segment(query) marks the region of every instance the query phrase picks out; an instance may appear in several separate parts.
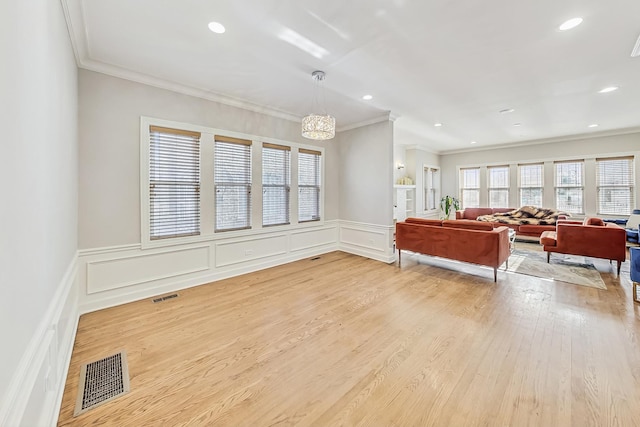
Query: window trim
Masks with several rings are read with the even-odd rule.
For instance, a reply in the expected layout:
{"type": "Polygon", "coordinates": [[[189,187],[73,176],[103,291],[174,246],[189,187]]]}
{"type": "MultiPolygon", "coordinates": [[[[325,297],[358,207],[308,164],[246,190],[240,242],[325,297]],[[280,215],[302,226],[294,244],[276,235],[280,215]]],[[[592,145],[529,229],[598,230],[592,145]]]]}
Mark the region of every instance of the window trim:
{"type": "MultiPolygon", "coordinates": [[[[284,230],[298,230],[325,225],[325,199],[326,185],[321,185],[320,198],[320,219],[306,222],[299,222],[297,216],[298,208],[297,191],[297,153],[300,149],[320,152],[325,157],[325,147],[305,144],[273,138],[236,132],[228,130],[144,116],[140,116],[139,140],[140,160],[139,165],[140,189],[140,247],[144,249],[161,248],[203,242],[209,242],[223,239],[258,236],[284,230]],[[254,145],[268,143],[291,147],[292,154],[291,163],[291,199],[290,224],[263,227],[261,211],[262,201],[260,191],[252,191],[252,205],[260,204],[260,216],[252,214],[252,228],[214,233],[215,210],[213,200],[206,197],[214,198],[213,187],[213,148],[215,135],[225,135],[231,138],[253,141],[254,145]],[[200,235],[152,240],[150,239],[149,174],[149,126],[163,127],[201,133],[200,148],[200,160],[201,185],[200,194],[201,211],[200,215],[201,221],[200,235]],[[208,155],[211,155],[210,166],[206,164],[208,155]]],[[[321,183],[325,183],[326,161],[321,161],[320,168],[321,183]]],[[[256,154],[252,156],[252,166],[255,164],[256,154]]],[[[258,183],[254,181],[254,190],[258,183]]],[[[260,155],[258,163],[262,160],[260,155]]]]}
{"type": "Polygon", "coordinates": [[[291,197],[291,152],[292,150],[290,146],[268,143],[262,143],[262,150],[261,162],[262,166],[262,212],[261,219],[262,227],[274,227],[283,226],[291,224],[291,206],[292,202],[291,197]],[[284,188],[286,195],[286,215],[287,221],[282,223],[266,224],[264,222],[265,218],[264,211],[264,196],[265,192],[264,175],[264,150],[266,149],[283,151],[289,155],[285,162],[285,166],[289,169],[285,171],[286,176],[284,184],[280,185],[271,184],[265,185],[270,188],[284,188]]]}
{"type": "Polygon", "coordinates": [[[511,171],[510,165],[491,165],[486,167],[487,173],[487,205],[492,208],[506,208],[510,207],[510,187],[511,171]],[[491,187],[491,169],[506,169],[507,175],[507,187],[491,187]],[[506,192],[507,198],[506,196],[507,201],[506,206],[491,206],[491,195],[492,191],[506,192]]]}
{"type": "Polygon", "coordinates": [[[585,159],[575,159],[573,160],[553,161],[554,191],[554,207],[556,210],[565,211],[574,215],[585,215],[585,177],[586,173],[585,166],[585,159]],[[561,164],[569,164],[567,163],[576,164],[581,164],[580,171],[581,175],[580,179],[582,186],[559,186],[557,181],[558,175],[557,166],[561,164]],[[581,192],[581,208],[580,212],[572,212],[568,210],[563,210],[558,207],[558,189],[579,189],[581,192]]]}
{"type": "Polygon", "coordinates": [[[468,166],[458,168],[458,179],[460,180],[459,187],[459,197],[461,209],[465,209],[469,207],[473,208],[477,206],[465,206],[464,201],[463,192],[466,190],[473,190],[477,193],[478,197],[478,204],[477,208],[481,206],[481,189],[482,185],[481,180],[481,166],[468,166]],[[478,176],[478,187],[464,187],[463,173],[466,170],[477,170],[478,176]]]}
{"type": "Polygon", "coordinates": [[[298,152],[296,168],[296,190],[298,202],[297,207],[297,219],[298,223],[317,223],[323,221],[324,217],[324,190],[325,184],[323,171],[325,162],[322,157],[324,152],[315,149],[299,148],[298,152]],[[302,186],[309,188],[318,188],[319,196],[318,205],[318,213],[319,217],[316,219],[299,220],[300,211],[299,196],[300,192],[299,161],[299,154],[318,155],[319,169],[319,184],[316,186],[302,186]]]}
{"type": "Polygon", "coordinates": [[[519,206],[525,206],[522,199],[522,189],[540,189],[541,206],[544,206],[545,172],[544,162],[534,162],[532,163],[517,163],[517,180],[518,200],[519,206]],[[527,186],[526,187],[522,185],[522,180],[521,167],[527,167],[530,166],[541,166],[541,182],[542,186],[539,187],[527,186]]]}
{"type": "Polygon", "coordinates": [[[423,164],[423,198],[424,196],[423,205],[423,213],[433,213],[438,212],[439,208],[441,189],[441,167],[427,164],[423,164]],[[429,183],[427,178],[425,174],[432,170],[436,172],[438,177],[437,182],[438,186],[434,186],[433,183],[429,183]],[[427,192],[433,190],[434,192],[434,209],[428,209],[427,205],[428,201],[427,192]],[[429,187],[428,186],[429,184],[433,184],[429,187]]]}
{"type": "Polygon", "coordinates": [[[599,157],[595,159],[596,191],[596,214],[601,216],[612,215],[630,216],[637,205],[637,201],[635,199],[635,178],[636,174],[635,167],[635,155],[630,155],[628,156],[599,157]],[[624,160],[629,161],[630,167],[630,185],[601,185],[599,180],[600,170],[599,166],[600,162],[615,161],[619,161],[624,160]],[[610,213],[600,213],[601,204],[600,200],[601,194],[601,189],[612,189],[614,188],[622,188],[629,189],[630,197],[630,205],[628,214],[610,213]]]}

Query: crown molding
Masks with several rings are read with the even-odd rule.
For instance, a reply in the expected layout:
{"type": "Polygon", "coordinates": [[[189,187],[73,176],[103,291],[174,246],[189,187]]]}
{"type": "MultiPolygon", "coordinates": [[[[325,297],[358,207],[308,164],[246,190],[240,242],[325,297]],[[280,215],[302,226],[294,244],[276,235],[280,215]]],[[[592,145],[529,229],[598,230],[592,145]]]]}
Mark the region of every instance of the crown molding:
{"type": "Polygon", "coordinates": [[[437,151],[433,150],[424,146],[416,144],[407,144],[409,145],[397,144],[403,146],[404,146],[405,150],[417,150],[425,152],[436,155],[440,155],[441,154],[437,151]]]}
{"type": "Polygon", "coordinates": [[[209,89],[193,87],[181,84],[129,70],[108,64],[88,59],[84,59],[80,61],[80,68],[108,75],[183,94],[215,102],[222,104],[247,110],[295,122],[300,122],[303,118],[294,114],[269,107],[253,103],[240,99],[212,92],[209,89]]]}
{"type": "Polygon", "coordinates": [[[386,112],[381,116],[359,122],[339,127],[337,127],[336,131],[341,132],[350,130],[369,125],[382,122],[389,121],[394,121],[396,116],[392,116],[390,112],[386,112]]]}
{"type": "Polygon", "coordinates": [[[482,147],[464,149],[439,151],[437,154],[443,155],[462,154],[460,153],[476,152],[500,149],[504,149],[536,145],[540,145],[559,142],[565,142],[606,137],[640,133],[640,127],[634,127],[632,128],[628,128],[605,131],[583,134],[578,134],[534,140],[503,144],[494,144],[482,147]]]}

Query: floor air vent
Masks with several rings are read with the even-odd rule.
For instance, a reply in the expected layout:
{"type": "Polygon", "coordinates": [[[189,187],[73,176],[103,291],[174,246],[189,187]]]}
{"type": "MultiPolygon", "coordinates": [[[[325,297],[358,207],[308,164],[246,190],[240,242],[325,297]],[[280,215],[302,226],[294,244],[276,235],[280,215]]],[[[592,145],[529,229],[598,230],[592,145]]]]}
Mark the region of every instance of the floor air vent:
{"type": "Polygon", "coordinates": [[[152,299],[153,303],[155,303],[162,302],[169,299],[177,298],[178,296],[178,294],[173,294],[165,296],[152,299]]]}
{"type": "Polygon", "coordinates": [[[79,385],[74,416],[77,416],[104,403],[108,402],[122,395],[127,393],[130,389],[128,368],[125,351],[123,351],[94,362],[83,364],[81,368],[79,385]]]}

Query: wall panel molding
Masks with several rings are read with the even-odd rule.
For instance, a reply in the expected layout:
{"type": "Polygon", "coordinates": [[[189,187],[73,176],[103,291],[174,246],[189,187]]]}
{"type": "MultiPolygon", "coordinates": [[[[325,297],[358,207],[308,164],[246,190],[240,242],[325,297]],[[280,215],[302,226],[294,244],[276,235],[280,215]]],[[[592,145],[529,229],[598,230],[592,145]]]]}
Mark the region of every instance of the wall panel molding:
{"type": "Polygon", "coordinates": [[[310,226],[287,229],[269,230],[262,229],[254,235],[245,235],[187,244],[144,249],[139,245],[125,245],[80,251],[78,266],[78,281],[81,290],[79,313],[85,313],[195,286],[244,274],[333,251],[338,250],[338,220],[332,220],[310,226]]]}
{"type": "Polygon", "coordinates": [[[387,263],[391,263],[395,261],[395,256],[393,248],[393,240],[394,226],[387,226],[347,221],[340,221],[339,232],[339,246],[340,250],[380,261],[387,263]]]}
{"type": "Polygon", "coordinates": [[[5,426],[32,425],[55,425],[57,421],[79,318],[78,307],[77,266],[78,257],[76,252],[64,274],[38,328],[24,354],[14,375],[0,410],[0,425],[5,426]]]}

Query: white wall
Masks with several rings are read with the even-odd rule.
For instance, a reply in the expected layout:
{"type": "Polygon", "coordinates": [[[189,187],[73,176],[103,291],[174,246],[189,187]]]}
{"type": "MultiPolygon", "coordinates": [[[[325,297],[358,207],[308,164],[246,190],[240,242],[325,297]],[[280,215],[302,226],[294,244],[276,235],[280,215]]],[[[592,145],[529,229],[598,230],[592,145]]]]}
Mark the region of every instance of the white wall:
{"type": "MultiPolygon", "coordinates": [[[[511,164],[516,165],[520,162],[530,162],[543,161],[551,165],[553,160],[586,159],[586,162],[595,162],[594,158],[622,154],[636,154],[635,167],[636,177],[640,176],[640,132],[609,136],[579,137],[571,139],[545,143],[483,150],[478,150],[449,154],[444,154],[440,156],[442,171],[442,186],[443,194],[458,195],[458,167],[465,166],[511,164]]],[[[585,202],[587,206],[595,206],[596,195],[595,176],[587,175],[585,179],[585,202]]],[[[553,175],[551,169],[545,165],[545,185],[553,186],[553,175]]],[[[546,204],[553,203],[553,195],[546,191],[544,195],[546,204]]],[[[640,202],[640,189],[636,184],[635,191],[636,207],[640,202]]],[[[516,194],[510,194],[510,204],[517,208],[517,199],[516,194]]],[[[481,206],[487,206],[487,195],[481,192],[481,206]]],[[[516,180],[512,173],[511,182],[513,187],[516,180]]],[[[586,211],[586,215],[596,215],[594,211],[586,211]]]]}
{"type": "Polygon", "coordinates": [[[0,181],[2,185],[3,206],[0,210],[1,237],[0,242],[0,281],[4,297],[0,299],[0,340],[2,347],[0,354],[0,425],[13,425],[20,420],[25,406],[30,417],[24,424],[34,424],[41,415],[48,396],[43,385],[43,375],[49,374],[49,390],[58,386],[62,372],[54,372],[59,362],[44,359],[59,357],[56,352],[49,354],[50,347],[63,345],[61,338],[70,328],[75,330],[75,320],[66,303],[72,292],[74,266],[77,244],[77,71],[60,2],[46,0],[26,1],[6,1],[1,3],[0,48],[2,67],[0,116],[3,138],[0,148],[0,181]],[[59,307],[52,306],[54,301],[60,303],[59,307]]]}
{"type": "MultiPolygon", "coordinates": [[[[146,85],[85,70],[79,70],[79,120],[80,156],[79,179],[79,248],[86,249],[140,243],[141,239],[140,222],[140,116],[144,116],[239,132],[252,135],[276,138],[284,141],[315,144],[300,135],[300,123],[286,120],[146,85]]],[[[337,167],[337,150],[335,141],[314,143],[325,148],[325,165],[327,172],[325,208],[325,220],[338,219],[338,178],[331,174],[337,167]]]]}
{"type": "Polygon", "coordinates": [[[340,189],[339,216],[341,220],[382,225],[390,225],[393,221],[393,122],[385,121],[340,133],[336,138],[340,153],[340,189]]]}

